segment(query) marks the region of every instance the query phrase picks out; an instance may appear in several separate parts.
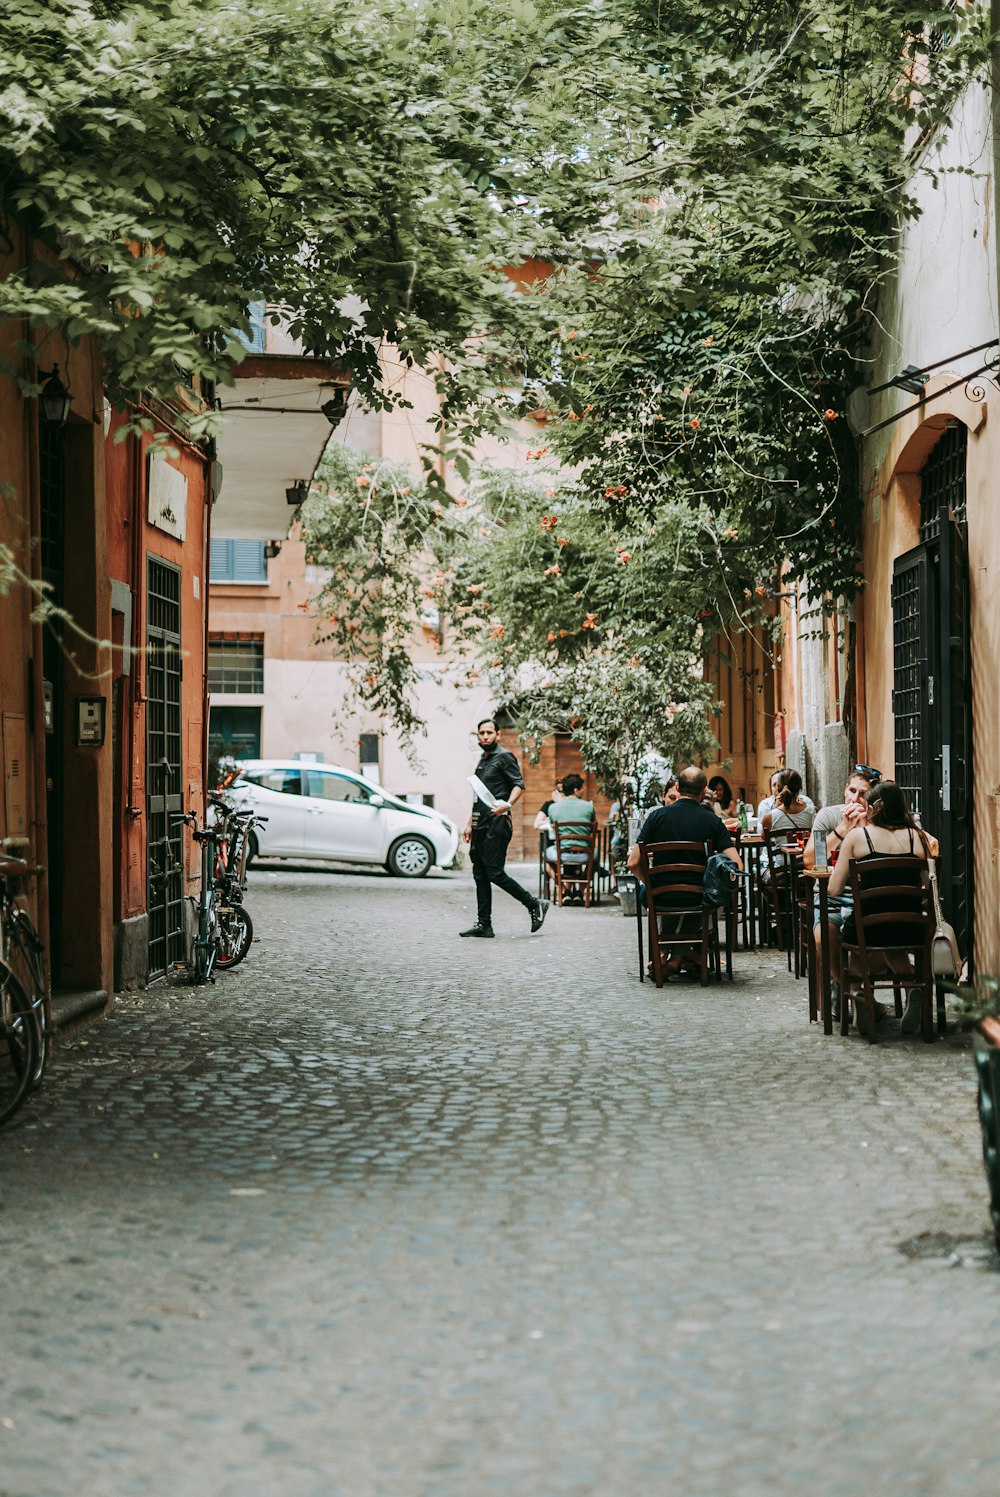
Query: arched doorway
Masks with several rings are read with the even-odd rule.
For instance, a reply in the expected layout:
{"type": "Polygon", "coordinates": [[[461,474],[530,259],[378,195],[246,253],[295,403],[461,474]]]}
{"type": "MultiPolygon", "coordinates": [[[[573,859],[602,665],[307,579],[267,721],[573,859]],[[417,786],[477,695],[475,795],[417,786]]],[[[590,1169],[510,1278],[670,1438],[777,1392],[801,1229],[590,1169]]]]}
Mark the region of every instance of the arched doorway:
{"type": "Polygon", "coordinates": [[[946,429],[921,470],[920,544],[895,560],[892,589],[893,630],[895,774],[925,826],[940,841],[939,880],[946,911],[971,962],[973,897],[972,828],[969,798],[971,781],[972,714],[969,654],[968,573],[966,533],[966,480],[967,428],[957,420],[946,429]]]}

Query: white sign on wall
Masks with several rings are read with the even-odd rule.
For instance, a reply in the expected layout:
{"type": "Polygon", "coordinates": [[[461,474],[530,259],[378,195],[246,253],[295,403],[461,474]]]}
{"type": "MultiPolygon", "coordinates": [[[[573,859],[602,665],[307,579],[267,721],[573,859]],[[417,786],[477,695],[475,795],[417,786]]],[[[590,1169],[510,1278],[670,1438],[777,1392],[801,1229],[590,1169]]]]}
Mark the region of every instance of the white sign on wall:
{"type": "Polygon", "coordinates": [[[186,476],[168,462],[162,455],[152,453],[149,464],[148,493],[148,522],[181,541],[185,539],[188,482],[186,476]]]}

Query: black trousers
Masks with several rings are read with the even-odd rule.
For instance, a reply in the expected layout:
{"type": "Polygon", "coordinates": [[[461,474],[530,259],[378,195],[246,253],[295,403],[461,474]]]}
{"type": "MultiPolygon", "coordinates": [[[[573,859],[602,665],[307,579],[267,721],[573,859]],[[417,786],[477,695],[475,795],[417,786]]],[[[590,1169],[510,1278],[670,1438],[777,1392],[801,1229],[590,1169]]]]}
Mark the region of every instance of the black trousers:
{"type": "Polygon", "coordinates": [[[478,924],[489,927],[492,922],[492,891],[493,885],[506,892],[530,910],[536,902],[533,896],[505,872],[504,865],[508,846],[512,836],[512,825],[509,815],[494,816],[490,813],[480,821],[473,831],[470,847],[471,864],[476,885],[478,924]]]}

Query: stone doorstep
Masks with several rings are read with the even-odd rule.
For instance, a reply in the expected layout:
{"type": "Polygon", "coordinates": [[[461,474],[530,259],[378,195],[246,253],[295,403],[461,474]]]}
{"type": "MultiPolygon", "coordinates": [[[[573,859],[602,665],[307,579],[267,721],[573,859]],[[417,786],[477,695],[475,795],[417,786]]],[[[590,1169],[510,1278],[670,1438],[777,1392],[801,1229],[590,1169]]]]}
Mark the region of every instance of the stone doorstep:
{"type": "Polygon", "coordinates": [[[78,992],[60,992],[53,995],[51,1002],[53,1024],[56,1030],[62,1030],[87,1017],[95,1016],[108,1006],[109,996],[105,990],[78,992]]]}

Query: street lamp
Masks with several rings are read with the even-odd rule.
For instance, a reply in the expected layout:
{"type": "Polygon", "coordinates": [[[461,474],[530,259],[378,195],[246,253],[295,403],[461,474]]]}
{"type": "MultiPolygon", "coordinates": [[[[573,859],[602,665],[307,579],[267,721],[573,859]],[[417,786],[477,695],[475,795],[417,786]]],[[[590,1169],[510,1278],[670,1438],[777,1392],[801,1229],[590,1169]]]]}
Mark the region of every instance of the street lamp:
{"type": "Polygon", "coordinates": [[[343,386],[336,386],[333,391],[332,397],[321,405],[320,410],[327,419],[332,427],[338,425],[346,413],[348,396],[348,389],[343,386]]]}
{"type": "Polygon", "coordinates": [[[928,381],[929,376],[927,371],[917,366],[908,363],[887,383],[915,395],[921,395],[928,381]]]}
{"type": "Polygon", "coordinates": [[[42,386],[39,396],[42,418],[49,424],[62,427],[66,425],[69,417],[72,401],[71,395],[59,376],[58,367],[56,363],[50,371],[38,370],[39,374],[44,378],[45,382],[42,386]]]}

